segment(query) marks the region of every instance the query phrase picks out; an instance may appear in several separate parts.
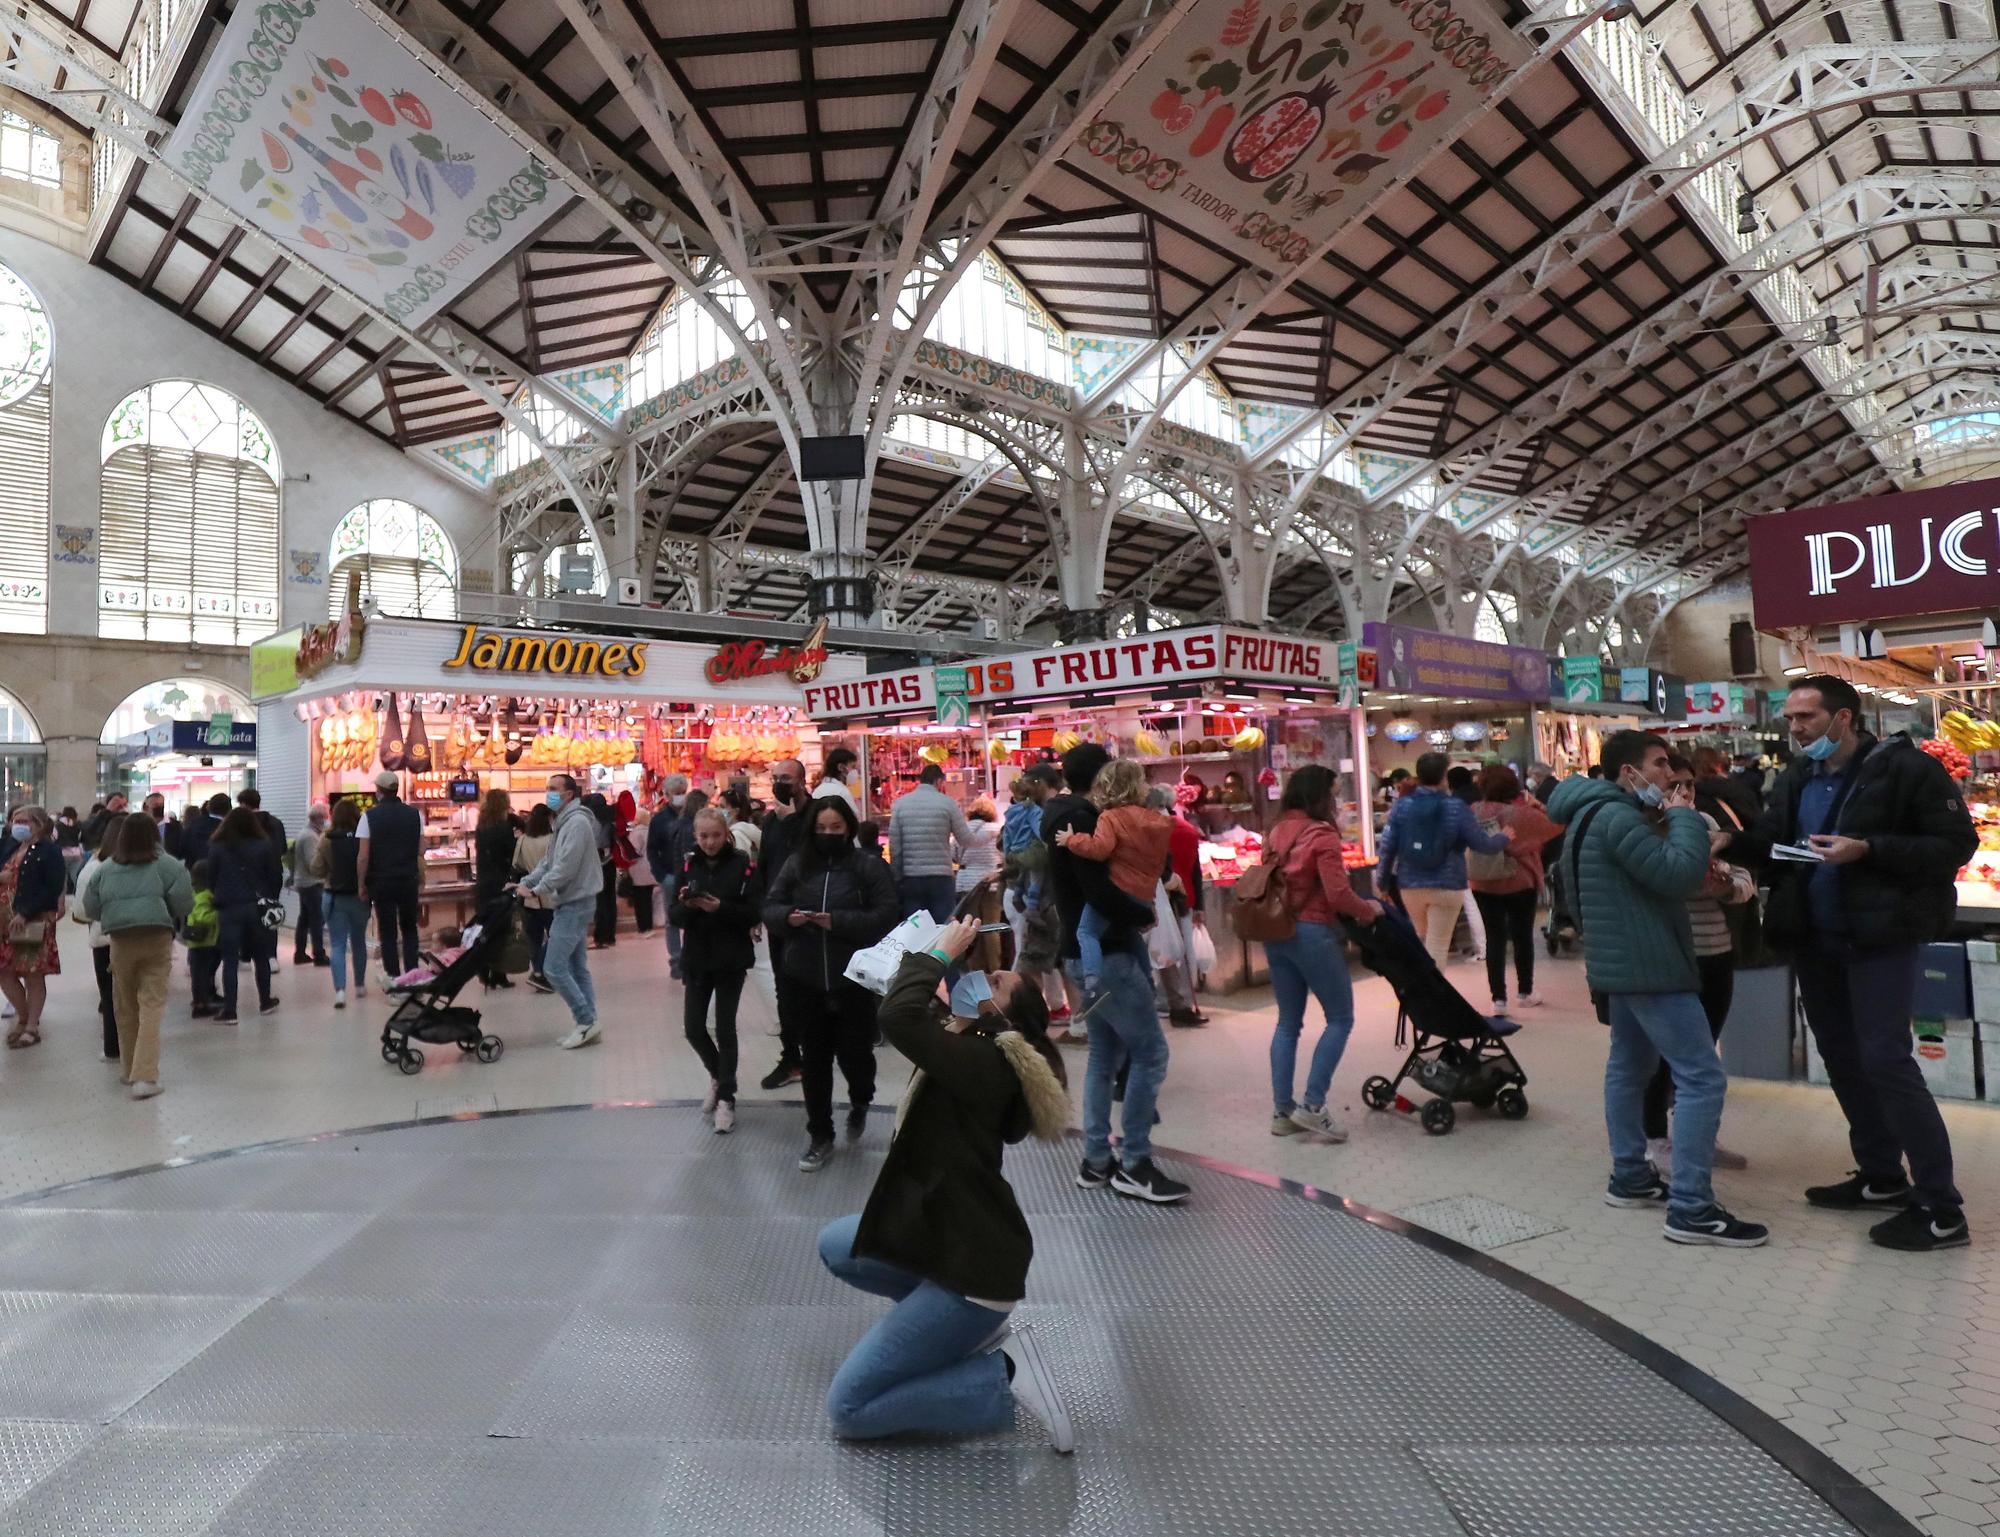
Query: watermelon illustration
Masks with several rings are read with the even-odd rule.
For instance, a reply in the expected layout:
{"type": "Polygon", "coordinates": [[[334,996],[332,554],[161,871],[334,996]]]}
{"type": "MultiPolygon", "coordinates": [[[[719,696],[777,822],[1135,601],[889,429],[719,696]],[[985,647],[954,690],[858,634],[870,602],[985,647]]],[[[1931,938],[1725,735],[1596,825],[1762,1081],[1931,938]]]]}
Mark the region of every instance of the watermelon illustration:
{"type": "Polygon", "coordinates": [[[1331,82],[1323,82],[1304,92],[1294,92],[1278,97],[1243,120],[1231,138],[1222,158],[1226,168],[1239,179],[1256,184],[1271,181],[1290,167],[1311,147],[1325,124],[1326,106],[1336,89],[1331,82]]]}

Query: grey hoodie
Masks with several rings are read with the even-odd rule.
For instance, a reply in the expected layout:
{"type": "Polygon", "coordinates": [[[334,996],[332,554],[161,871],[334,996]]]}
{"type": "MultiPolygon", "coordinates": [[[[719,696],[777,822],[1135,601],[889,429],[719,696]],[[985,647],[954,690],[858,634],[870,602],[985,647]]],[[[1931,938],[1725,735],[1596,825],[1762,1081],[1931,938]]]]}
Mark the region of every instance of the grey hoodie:
{"type": "Polygon", "coordinates": [[[597,897],[603,886],[603,869],[598,857],[596,817],[580,798],[563,807],[556,819],[553,839],[547,852],[522,883],[550,908],[597,897]]]}

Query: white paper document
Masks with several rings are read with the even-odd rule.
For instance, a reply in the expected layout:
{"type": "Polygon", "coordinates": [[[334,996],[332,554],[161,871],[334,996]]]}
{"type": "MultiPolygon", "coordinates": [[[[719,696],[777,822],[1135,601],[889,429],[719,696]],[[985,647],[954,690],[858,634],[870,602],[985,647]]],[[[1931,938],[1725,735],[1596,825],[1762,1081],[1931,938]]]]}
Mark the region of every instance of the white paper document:
{"type": "Polygon", "coordinates": [[[1806,845],[1780,845],[1772,845],[1770,853],[1772,858],[1782,860],[1817,863],[1824,862],[1825,855],[1819,850],[1806,845]]]}

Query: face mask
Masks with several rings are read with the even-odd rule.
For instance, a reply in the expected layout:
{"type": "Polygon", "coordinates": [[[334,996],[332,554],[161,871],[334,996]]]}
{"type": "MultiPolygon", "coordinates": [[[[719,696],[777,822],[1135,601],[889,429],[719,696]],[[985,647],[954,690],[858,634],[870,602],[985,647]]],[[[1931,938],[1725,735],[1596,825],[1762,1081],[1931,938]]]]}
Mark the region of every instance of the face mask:
{"type": "Polygon", "coordinates": [[[678,809],[683,808],[687,798],[685,794],[675,794],[669,797],[669,803],[673,808],[678,809]]]}
{"type": "Polygon", "coordinates": [[[822,858],[828,860],[836,859],[850,847],[850,841],[845,834],[815,833],[815,844],[822,858]]]}
{"type": "Polygon", "coordinates": [[[1642,781],[1633,787],[1632,792],[1644,807],[1659,808],[1664,802],[1664,793],[1655,785],[1648,781],[1642,781]]]}
{"type": "Polygon", "coordinates": [[[558,790],[550,790],[545,793],[545,802],[552,812],[561,810],[563,803],[563,793],[558,790]]]}
{"type": "Polygon", "coordinates": [[[31,825],[24,823],[15,823],[10,826],[11,836],[18,842],[28,842],[31,832],[31,825]]]}
{"type": "Polygon", "coordinates": [[[796,788],[790,780],[773,780],[772,787],[773,799],[780,805],[789,805],[793,803],[796,788]]]}
{"type": "Polygon", "coordinates": [[[973,1019],[978,1017],[981,1004],[991,1000],[993,996],[987,976],[982,972],[974,971],[962,976],[950,991],[949,1008],[955,1017],[973,1019]]]}
{"type": "Polygon", "coordinates": [[[1817,739],[1804,745],[1800,750],[1804,757],[1815,762],[1822,762],[1830,758],[1838,749],[1840,745],[1829,728],[1828,732],[1817,739]]]}

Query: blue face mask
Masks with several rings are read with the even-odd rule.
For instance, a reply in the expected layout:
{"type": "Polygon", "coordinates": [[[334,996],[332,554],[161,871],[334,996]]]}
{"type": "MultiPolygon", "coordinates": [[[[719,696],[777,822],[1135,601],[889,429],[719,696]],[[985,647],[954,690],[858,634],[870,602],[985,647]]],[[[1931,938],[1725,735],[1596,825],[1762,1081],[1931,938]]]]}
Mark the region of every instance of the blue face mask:
{"type": "Polygon", "coordinates": [[[1840,744],[1833,737],[1829,728],[1829,732],[1800,748],[1802,755],[1809,760],[1819,763],[1828,759],[1838,750],[1840,744]]]}
{"type": "Polygon", "coordinates": [[[557,812],[561,810],[563,803],[563,793],[558,790],[550,790],[545,793],[545,801],[551,812],[557,812]]]}
{"type": "Polygon", "coordinates": [[[1649,782],[1642,782],[1635,786],[1632,792],[1642,805],[1651,808],[1658,808],[1664,803],[1664,793],[1655,785],[1649,782]]]}
{"type": "Polygon", "coordinates": [[[22,823],[11,824],[9,829],[11,836],[18,842],[27,842],[33,829],[30,824],[22,823]]]}
{"type": "Polygon", "coordinates": [[[971,1019],[978,1017],[981,1004],[991,1000],[993,996],[988,978],[984,972],[975,971],[966,973],[953,987],[949,999],[949,1008],[955,1017],[971,1019]]]}

